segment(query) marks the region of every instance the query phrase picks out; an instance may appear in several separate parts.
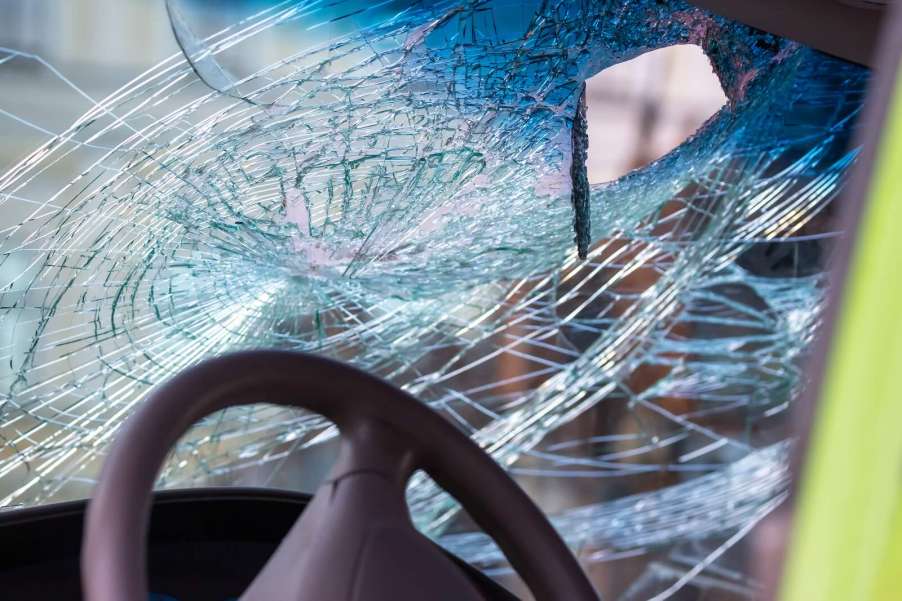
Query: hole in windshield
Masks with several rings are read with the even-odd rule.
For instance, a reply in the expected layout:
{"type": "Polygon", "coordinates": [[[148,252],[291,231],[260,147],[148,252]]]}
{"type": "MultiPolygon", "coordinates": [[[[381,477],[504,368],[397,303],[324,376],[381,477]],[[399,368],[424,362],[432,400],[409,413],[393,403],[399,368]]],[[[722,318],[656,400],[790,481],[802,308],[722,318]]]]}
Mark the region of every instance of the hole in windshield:
{"type": "Polygon", "coordinates": [[[593,184],[608,182],[655,161],[679,146],[727,103],[727,98],[718,79],[702,49],[695,45],[677,45],[645,53],[632,60],[621,63],[604,70],[586,81],[586,95],[589,144],[587,165],[589,182],[593,184]]]}

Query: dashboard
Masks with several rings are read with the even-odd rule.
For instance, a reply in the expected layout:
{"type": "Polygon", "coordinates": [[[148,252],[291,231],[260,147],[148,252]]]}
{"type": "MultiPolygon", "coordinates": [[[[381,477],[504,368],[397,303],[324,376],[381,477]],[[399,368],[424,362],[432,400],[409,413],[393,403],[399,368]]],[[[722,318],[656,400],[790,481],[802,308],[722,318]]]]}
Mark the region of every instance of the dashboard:
{"type": "MultiPolygon", "coordinates": [[[[268,559],[310,500],[309,496],[297,493],[270,490],[225,488],[159,492],[155,494],[148,534],[149,601],[236,601],[268,559]]],[[[10,511],[0,513],[0,588],[4,601],[81,601],[79,558],[84,512],[88,502],[79,501],[10,511]]],[[[472,567],[450,555],[489,601],[516,601],[515,597],[472,567]]]]}

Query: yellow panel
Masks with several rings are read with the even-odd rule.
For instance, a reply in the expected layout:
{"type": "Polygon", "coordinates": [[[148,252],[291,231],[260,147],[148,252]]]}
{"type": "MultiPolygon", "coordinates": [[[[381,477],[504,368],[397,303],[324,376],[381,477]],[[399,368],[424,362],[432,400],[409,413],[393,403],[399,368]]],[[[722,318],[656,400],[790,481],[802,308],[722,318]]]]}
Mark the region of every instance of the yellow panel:
{"type": "Polygon", "coordinates": [[[781,597],[783,601],[902,601],[902,416],[902,82],[900,78],[884,133],[869,200],[858,237],[844,299],[843,310],[836,332],[804,476],[781,597]]]}

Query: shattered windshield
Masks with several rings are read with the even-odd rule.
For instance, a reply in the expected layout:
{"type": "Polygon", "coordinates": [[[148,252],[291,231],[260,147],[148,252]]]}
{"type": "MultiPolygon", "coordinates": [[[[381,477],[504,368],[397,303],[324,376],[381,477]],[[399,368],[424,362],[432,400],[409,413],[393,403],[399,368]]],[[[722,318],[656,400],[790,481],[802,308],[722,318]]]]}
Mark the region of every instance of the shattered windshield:
{"type": "MultiPolygon", "coordinates": [[[[805,383],[802,365],[821,316],[836,197],[857,151],[850,145],[868,77],[867,69],[717,16],[679,0],[249,1],[220,6],[200,0],[130,2],[117,18],[144,33],[138,42],[102,19],[80,18],[80,36],[50,37],[61,4],[44,0],[12,10],[0,49],[0,287],[0,506],[13,507],[88,497],[110,438],[153,386],[205,358],[238,349],[274,347],[312,352],[350,362],[402,387],[455,422],[521,482],[576,551],[606,598],[626,601],[703,598],[752,599],[756,586],[743,552],[746,535],[787,496],[788,409],[805,383]],[[660,59],[638,79],[602,79],[605,72],[667,48],[693,46],[720,96],[689,130],[674,97],[649,94],[666,77],[693,102],[691,73],[660,59]],[[66,61],[85,35],[145,49],[157,62],[109,84],[113,74],[66,61]],[[642,154],[654,142],[656,122],[686,133],[674,150],[642,154]],[[630,156],[614,171],[603,170],[598,156],[625,149],[630,156]],[[606,122],[592,121],[603,103],[620,107],[606,122]]],[[[158,486],[253,485],[309,490],[333,455],[336,430],[320,416],[262,404],[219,413],[198,424],[171,455],[158,486]]],[[[409,487],[410,507],[418,526],[456,554],[516,588],[502,555],[439,488],[422,477],[409,487]]],[[[86,60],[132,63],[106,48],[86,60]]]]}

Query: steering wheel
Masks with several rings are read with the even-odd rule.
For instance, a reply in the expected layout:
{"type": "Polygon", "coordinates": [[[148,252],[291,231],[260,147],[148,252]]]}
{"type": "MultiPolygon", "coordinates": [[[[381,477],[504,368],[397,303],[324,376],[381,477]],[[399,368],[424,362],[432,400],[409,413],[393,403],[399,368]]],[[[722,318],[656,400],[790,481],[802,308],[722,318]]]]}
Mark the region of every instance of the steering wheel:
{"type": "Polygon", "coordinates": [[[83,587],[87,601],[145,601],[148,597],[145,550],[152,486],[169,450],[192,424],[207,414],[229,407],[263,401],[308,409],[334,421],[342,435],[341,450],[335,468],[259,574],[242,596],[240,601],[485,601],[458,567],[413,527],[405,501],[405,486],[415,470],[422,469],[462,504],[476,522],[494,539],[537,600],[595,601],[599,599],[578,563],[544,515],[509,476],[469,438],[412,396],[365,372],[325,358],[295,352],[270,350],[235,353],[210,360],[182,372],[156,389],[125,425],[113,444],[88,509],[81,559],[83,587]]]}

